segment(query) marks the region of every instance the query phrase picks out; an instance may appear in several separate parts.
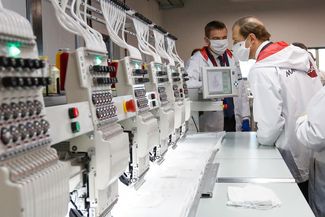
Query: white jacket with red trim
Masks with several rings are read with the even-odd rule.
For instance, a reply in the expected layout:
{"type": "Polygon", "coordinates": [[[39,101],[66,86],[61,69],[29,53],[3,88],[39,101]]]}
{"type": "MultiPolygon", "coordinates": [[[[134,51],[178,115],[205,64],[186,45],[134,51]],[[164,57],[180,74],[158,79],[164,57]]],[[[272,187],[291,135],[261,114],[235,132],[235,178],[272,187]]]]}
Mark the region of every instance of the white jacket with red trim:
{"type": "Polygon", "coordinates": [[[296,129],[298,139],[314,152],[311,167],[310,165],[309,188],[309,204],[317,217],[325,216],[325,208],[324,204],[325,198],[325,109],[325,87],[323,87],[311,100],[308,107],[306,111],[306,115],[299,118],[297,122],[296,129]]]}
{"type": "MultiPolygon", "coordinates": [[[[234,109],[236,121],[236,126],[237,132],[241,130],[242,120],[250,118],[250,112],[248,94],[244,83],[241,79],[241,72],[239,66],[236,65],[231,50],[226,50],[229,62],[229,66],[235,68],[239,79],[238,92],[239,97],[234,97],[234,109]]],[[[189,75],[189,80],[187,84],[189,88],[202,88],[202,67],[213,67],[213,64],[205,53],[204,51],[205,47],[200,50],[194,54],[186,64],[186,71],[189,75]]],[[[207,121],[211,121],[211,125],[216,124],[213,120],[208,120],[211,118],[207,118],[207,121]]],[[[223,125],[222,128],[223,130],[223,125]]]]}
{"type": "Polygon", "coordinates": [[[271,45],[262,50],[259,55],[256,62],[251,69],[248,78],[254,99],[253,107],[254,113],[254,118],[258,125],[257,137],[260,144],[267,145],[276,145],[284,158],[290,170],[297,182],[302,182],[308,180],[309,165],[311,153],[302,143],[298,141],[295,131],[295,127],[298,117],[304,113],[310,100],[322,87],[320,80],[310,61],[308,53],[301,49],[292,45],[288,45],[284,42],[278,42],[271,45]]]}

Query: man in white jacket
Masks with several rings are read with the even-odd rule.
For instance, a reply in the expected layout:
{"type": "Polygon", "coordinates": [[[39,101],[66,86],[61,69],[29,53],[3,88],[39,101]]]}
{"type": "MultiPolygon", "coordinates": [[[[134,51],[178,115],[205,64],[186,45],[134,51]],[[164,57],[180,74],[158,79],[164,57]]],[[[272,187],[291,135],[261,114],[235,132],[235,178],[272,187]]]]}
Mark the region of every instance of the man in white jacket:
{"type": "Polygon", "coordinates": [[[202,88],[202,73],[201,71],[203,67],[211,67],[216,66],[220,67],[225,66],[229,66],[235,68],[239,79],[239,96],[237,97],[224,99],[224,103],[229,107],[225,111],[209,112],[200,112],[199,123],[200,131],[237,131],[250,131],[250,127],[249,123],[250,113],[248,97],[244,82],[242,82],[241,75],[238,62],[236,63],[231,51],[228,49],[227,29],[225,24],[219,21],[212,21],[205,26],[205,41],[208,46],[202,48],[193,55],[187,63],[186,70],[189,75],[189,80],[187,83],[189,88],[195,88],[199,89],[202,88]]]}
{"type": "Polygon", "coordinates": [[[305,145],[313,151],[313,157],[311,161],[310,167],[309,184],[309,203],[316,216],[317,217],[325,217],[325,204],[324,206],[325,198],[325,86],[312,98],[308,106],[306,111],[306,115],[298,119],[296,127],[297,135],[299,141],[305,145]]]}
{"type": "Polygon", "coordinates": [[[308,186],[309,164],[311,153],[297,138],[295,131],[296,120],[305,111],[310,100],[322,87],[320,80],[310,60],[309,54],[305,51],[299,48],[284,42],[273,43],[269,41],[270,35],[266,29],[262,22],[253,17],[244,17],[235,22],[233,27],[234,53],[241,60],[256,59],[256,62],[251,69],[248,78],[254,99],[253,107],[255,120],[258,128],[257,135],[258,142],[263,145],[276,145],[305,197],[308,198],[308,186]]]}

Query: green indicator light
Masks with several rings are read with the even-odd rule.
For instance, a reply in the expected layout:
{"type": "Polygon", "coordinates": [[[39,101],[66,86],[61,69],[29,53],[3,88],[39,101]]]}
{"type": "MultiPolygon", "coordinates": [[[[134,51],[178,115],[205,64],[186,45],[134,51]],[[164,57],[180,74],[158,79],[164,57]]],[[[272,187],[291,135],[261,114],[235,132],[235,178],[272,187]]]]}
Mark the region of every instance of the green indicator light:
{"type": "Polygon", "coordinates": [[[136,69],[140,69],[140,65],[137,63],[136,62],[135,67],[136,69]]]}
{"type": "Polygon", "coordinates": [[[76,124],[76,128],[77,132],[80,132],[80,125],[78,121],[76,124]]]}
{"type": "Polygon", "coordinates": [[[6,47],[7,45],[7,48],[8,56],[13,57],[17,57],[19,56],[21,52],[20,48],[21,44],[18,42],[14,43],[16,42],[9,42],[11,43],[7,43],[6,47]]]}
{"type": "Polygon", "coordinates": [[[100,65],[102,63],[102,59],[98,56],[96,57],[95,58],[95,63],[96,65],[100,65]]]}
{"type": "Polygon", "coordinates": [[[80,132],[80,123],[78,122],[72,122],[71,124],[71,128],[73,133],[77,133],[80,132]]]}

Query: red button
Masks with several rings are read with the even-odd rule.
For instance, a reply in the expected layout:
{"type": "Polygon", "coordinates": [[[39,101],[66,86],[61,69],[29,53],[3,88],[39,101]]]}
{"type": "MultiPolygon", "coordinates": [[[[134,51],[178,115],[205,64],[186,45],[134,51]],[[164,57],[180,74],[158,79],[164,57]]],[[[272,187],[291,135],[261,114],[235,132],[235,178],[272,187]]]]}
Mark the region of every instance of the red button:
{"type": "Polygon", "coordinates": [[[74,107],[73,108],[69,108],[69,115],[70,119],[71,119],[75,118],[79,116],[79,112],[78,108],[74,107]]]}
{"type": "Polygon", "coordinates": [[[124,111],[127,112],[136,112],[136,105],[134,100],[132,99],[127,101],[124,103],[124,111]]]}

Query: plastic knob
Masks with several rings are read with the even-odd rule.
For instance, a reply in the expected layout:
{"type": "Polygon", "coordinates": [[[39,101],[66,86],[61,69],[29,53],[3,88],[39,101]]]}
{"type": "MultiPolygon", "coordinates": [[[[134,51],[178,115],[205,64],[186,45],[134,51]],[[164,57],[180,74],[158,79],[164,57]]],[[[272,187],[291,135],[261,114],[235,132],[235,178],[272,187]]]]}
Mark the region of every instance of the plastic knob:
{"type": "Polygon", "coordinates": [[[31,59],[24,59],[24,65],[25,67],[30,69],[34,68],[34,61],[31,59]]]}
{"type": "Polygon", "coordinates": [[[12,136],[10,130],[6,128],[2,128],[1,131],[1,140],[4,145],[6,145],[10,143],[12,139],[12,136]]]}
{"type": "Polygon", "coordinates": [[[16,58],[16,67],[23,68],[24,66],[24,60],[21,58],[16,58]]]}
{"type": "Polygon", "coordinates": [[[12,140],[14,143],[17,142],[20,137],[20,133],[17,127],[16,126],[12,126],[11,125],[10,130],[12,136],[12,140]]]}
{"type": "Polygon", "coordinates": [[[9,57],[8,60],[8,66],[11,67],[16,68],[16,59],[11,57],[9,57]]]}
{"type": "Polygon", "coordinates": [[[38,86],[41,84],[39,82],[41,81],[36,77],[32,77],[31,79],[32,83],[32,86],[38,86]]]}
{"type": "Polygon", "coordinates": [[[8,63],[8,58],[6,57],[2,57],[4,56],[0,57],[0,67],[8,67],[9,61],[8,63]]]}
{"type": "Polygon", "coordinates": [[[45,63],[43,60],[39,60],[39,68],[44,68],[46,64],[45,63]]]}
{"type": "Polygon", "coordinates": [[[28,134],[26,126],[24,124],[20,124],[18,127],[19,132],[20,134],[21,140],[25,140],[27,138],[27,134],[28,134]]]}
{"type": "Polygon", "coordinates": [[[18,78],[16,77],[4,77],[2,80],[2,85],[5,87],[17,87],[19,85],[18,78]]]}
{"type": "Polygon", "coordinates": [[[33,86],[33,82],[31,77],[25,77],[23,78],[24,84],[25,86],[29,87],[33,86]]]}

